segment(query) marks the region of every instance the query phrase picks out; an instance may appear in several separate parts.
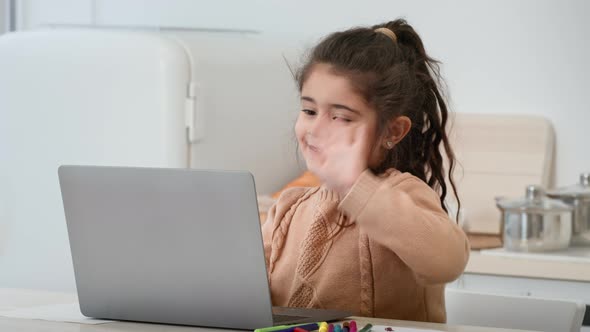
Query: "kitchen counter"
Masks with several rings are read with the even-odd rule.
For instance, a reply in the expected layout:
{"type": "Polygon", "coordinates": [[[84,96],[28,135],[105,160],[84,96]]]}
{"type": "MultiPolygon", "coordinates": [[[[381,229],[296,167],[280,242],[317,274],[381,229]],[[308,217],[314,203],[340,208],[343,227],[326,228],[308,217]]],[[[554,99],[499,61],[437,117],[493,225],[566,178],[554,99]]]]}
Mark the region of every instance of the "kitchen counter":
{"type": "Polygon", "coordinates": [[[583,248],[571,248],[565,251],[542,253],[518,253],[505,251],[504,249],[497,249],[472,251],[465,273],[495,275],[519,277],[551,279],[575,281],[590,282],[590,248],[583,248]]]}

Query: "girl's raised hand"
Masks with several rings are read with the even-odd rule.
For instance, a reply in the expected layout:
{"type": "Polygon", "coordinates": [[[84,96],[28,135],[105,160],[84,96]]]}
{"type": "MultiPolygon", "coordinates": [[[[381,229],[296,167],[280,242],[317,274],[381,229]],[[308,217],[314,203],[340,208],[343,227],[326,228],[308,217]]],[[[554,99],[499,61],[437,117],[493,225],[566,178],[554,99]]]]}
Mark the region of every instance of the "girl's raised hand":
{"type": "Polygon", "coordinates": [[[345,136],[340,132],[332,134],[325,147],[322,160],[314,171],[314,172],[328,188],[337,192],[341,199],[347,194],[362,172],[367,169],[371,150],[369,132],[366,126],[360,126],[345,136]]]}

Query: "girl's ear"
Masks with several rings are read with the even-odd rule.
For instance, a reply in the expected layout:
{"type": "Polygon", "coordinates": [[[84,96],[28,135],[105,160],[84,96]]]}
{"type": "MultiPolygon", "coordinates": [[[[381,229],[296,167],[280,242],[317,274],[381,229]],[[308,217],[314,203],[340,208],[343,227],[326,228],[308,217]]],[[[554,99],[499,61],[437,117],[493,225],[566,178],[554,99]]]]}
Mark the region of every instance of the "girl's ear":
{"type": "Polygon", "coordinates": [[[389,121],[385,135],[383,141],[383,146],[387,149],[391,149],[403,139],[408,133],[411,128],[412,124],[411,120],[405,116],[400,116],[396,118],[389,121]]]}

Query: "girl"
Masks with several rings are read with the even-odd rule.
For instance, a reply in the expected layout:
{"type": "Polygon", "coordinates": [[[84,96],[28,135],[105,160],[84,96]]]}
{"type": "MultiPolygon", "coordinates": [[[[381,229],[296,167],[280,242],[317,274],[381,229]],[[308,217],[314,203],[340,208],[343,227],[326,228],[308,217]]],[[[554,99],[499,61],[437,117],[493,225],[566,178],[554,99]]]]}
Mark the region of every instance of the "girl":
{"type": "Polygon", "coordinates": [[[301,97],[302,110],[296,122],[295,131],[300,150],[308,167],[324,184],[320,187],[287,189],[270,210],[263,228],[264,245],[273,304],[279,306],[329,308],[348,310],[360,316],[436,322],[445,322],[444,285],[461,275],[468,260],[469,246],[465,234],[448,216],[443,202],[447,193],[441,145],[448,160],[450,182],[457,197],[451,174],[455,162],[445,129],[448,112],[438,87],[439,78],[437,63],[426,55],[420,36],[403,20],[397,20],[368,28],[357,28],[331,34],[312,50],[310,57],[297,76],[301,97]]]}

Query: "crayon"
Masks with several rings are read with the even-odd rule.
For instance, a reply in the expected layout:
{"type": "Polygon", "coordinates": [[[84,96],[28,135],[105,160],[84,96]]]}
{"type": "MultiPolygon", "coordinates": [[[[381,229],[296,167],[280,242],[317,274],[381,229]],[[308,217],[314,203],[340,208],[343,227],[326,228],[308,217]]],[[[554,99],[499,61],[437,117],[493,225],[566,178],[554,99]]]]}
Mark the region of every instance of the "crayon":
{"type": "Polygon", "coordinates": [[[304,330],[308,331],[315,330],[319,327],[317,323],[302,323],[304,324],[287,325],[283,325],[264,328],[255,329],[254,332],[294,332],[295,328],[303,329],[304,330]]]}
{"type": "Polygon", "coordinates": [[[362,328],[357,332],[367,332],[371,330],[372,324],[368,323],[370,324],[367,324],[362,328]]]}

